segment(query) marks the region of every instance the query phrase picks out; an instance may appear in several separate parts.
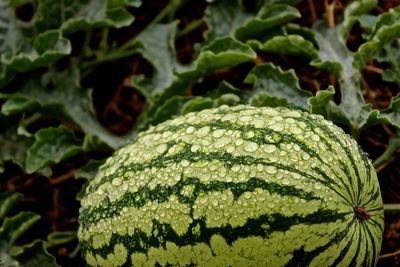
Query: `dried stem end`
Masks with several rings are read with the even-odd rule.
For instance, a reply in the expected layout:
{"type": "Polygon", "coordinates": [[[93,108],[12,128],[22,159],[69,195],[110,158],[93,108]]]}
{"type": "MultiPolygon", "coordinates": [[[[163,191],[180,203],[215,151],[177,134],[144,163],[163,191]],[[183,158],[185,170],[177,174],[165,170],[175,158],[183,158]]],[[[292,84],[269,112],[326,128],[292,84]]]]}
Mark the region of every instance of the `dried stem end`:
{"type": "Polygon", "coordinates": [[[363,207],[357,206],[355,206],[354,209],[355,214],[359,220],[368,220],[372,217],[371,216],[367,209],[363,207]]]}

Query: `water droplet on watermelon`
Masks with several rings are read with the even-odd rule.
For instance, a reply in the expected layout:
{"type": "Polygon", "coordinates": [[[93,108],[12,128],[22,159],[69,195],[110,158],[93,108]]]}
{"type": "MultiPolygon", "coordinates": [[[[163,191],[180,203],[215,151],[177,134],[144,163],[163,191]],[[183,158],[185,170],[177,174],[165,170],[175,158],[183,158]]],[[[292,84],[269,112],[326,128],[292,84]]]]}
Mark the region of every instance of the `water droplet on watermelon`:
{"type": "Polygon", "coordinates": [[[187,167],[191,164],[190,163],[189,161],[184,159],[185,160],[182,160],[180,164],[181,164],[182,167],[187,167]]]}
{"type": "Polygon", "coordinates": [[[292,118],[288,118],[284,121],[289,124],[294,124],[295,122],[296,121],[292,118]]]}
{"type": "Polygon", "coordinates": [[[322,188],[322,185],[319,183],[314,183],[314,189],[318,190],[322,188]]]}
{"type": "Polygon", "coordinates": [[[250,192],[246,191],[247,192],[243,192],[245,193],[243,194],[245,199],[250,199],[252,195],[250,192]]]}
{"type": "Polygon", "coordinates": [[[229,153],[231,153],[235,151],[235,147],[231,145],[229,145],[228,147],[227,145],[226,151],[229,153]]]}
{"type": "Polygon", "coordinates": [[[308,153],[304,152],[303,154],[302,152],[302,158],[303,160],[307,160],[310,159],[310,155],[308,153]]]}
{"type": "Polygon", "coordinates": [[[221,148],[227,145],[231,141],[230,138],[226,137],[222,137],[222,138],[217,139],[214,144],[214,147],[218,149],[219,148],[221,148]]]}
{"type": "Polygon", "coordinates": [[[274,124],[270,126],[270,130],[271,129],[275,131],[280,132],[284,130],[284,126],[281,124],[274,124]]]}
{"type": "Polygon", "coordinates": [[[247,131],[243,133],[243,139],[248,139],[246,140],[253,138],[255,135],[254,131],[247,131]]]}
{"type": "Polygon", "coordinates": [[[241,166],[239,165],[236,165],[232,166],[231,170],[234,172],[238,172],[240,170],[241,166]]]}
{"type": "Polygon", "coordinates": [[[112,181],[112,185],[116,186],[120,186],[122,183],[122,179],[118,177],[116,179],[115,177],[112,181]]]}
{"type": "Polygon", "coordinates": [[[243,144],[244,142],[244,140],[242,139],[236,139],[235,144],[237,146],[239,146],[243,144]]]}
{"type": "Polygon", "coordinates": [[[213,135],[214,138],[219,138],[223,136],[224,132],[224,130],[220,129],[216,130],[215,130],[212,135],[213,135]]]}
{"type": "Polygon", "coordinates": [[[320,141],[320,137],[318,135],[314,134],[312,136],[311,134],[311,138],[310,136],[311,140],[312,140],[316,142],[320,141]]]}
{"type": "Polygon", "coordinates": [[[269,144],[264,147],[264,151],[267,153],[274,153],[272,152],[276,151],[277,147],[274,145],[269,144]]]}
{"type": "Polygon", "coordinates": [[[257,164],[257,171],[261,172],[262,170],[263,172],[264,166],[262,164],[257,164]]]}
{"type": "Polygon", "coordinates": [[[246,144],[244,148],[245,151],[250,152],[255,152],[258,148],[258,144],[254,142],[250,142],[246,143],[246,144]]]}
{"type": "Polygon", "coordinates": [[[208,126],[207,126],[200,128],[197,132],[197,136],[199,137],[203,137],[207,136],[210,130],[210,127],[208,126]]]}
{"type": "Polygon", "coordinates": [[[189,134],[193,133],[195,129],[193,126],[191,126],[186,129],[186,133],[189,134]]]}
{"type": "Polygon", "coordinates": [[[267,173],[272,174],[278,173],[277,172],[277,168],[274,166],[267,166],[265,169],[267,173]]]}
{"type": "Polygon", "coordinates": [[[252,120],[252,116],[244,115],[242,116],[240,116],[239,119],[241,122],[248,122],[252,120]]]}

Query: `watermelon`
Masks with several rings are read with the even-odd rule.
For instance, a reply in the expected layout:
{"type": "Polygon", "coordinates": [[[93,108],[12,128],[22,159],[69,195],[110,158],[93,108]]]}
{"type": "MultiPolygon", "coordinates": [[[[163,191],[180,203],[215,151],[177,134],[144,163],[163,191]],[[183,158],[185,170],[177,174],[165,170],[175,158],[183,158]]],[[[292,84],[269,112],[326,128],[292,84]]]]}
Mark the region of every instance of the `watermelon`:
{"type": "Polygon", "coordinates": [[[136,139],[117,151],[100,169],[96,177],[91,181],[81,202],[78,234],[82,253],[87,263],[94,266],[375,266],[379,255],[383,231],[383,206],[376,172],[367,156],[352,139],[339,128],[320,116],[282,108],[254,107],[242,105],[234,107],[223,106],[181,116],[152,127],[138,135],[136,139]]]}

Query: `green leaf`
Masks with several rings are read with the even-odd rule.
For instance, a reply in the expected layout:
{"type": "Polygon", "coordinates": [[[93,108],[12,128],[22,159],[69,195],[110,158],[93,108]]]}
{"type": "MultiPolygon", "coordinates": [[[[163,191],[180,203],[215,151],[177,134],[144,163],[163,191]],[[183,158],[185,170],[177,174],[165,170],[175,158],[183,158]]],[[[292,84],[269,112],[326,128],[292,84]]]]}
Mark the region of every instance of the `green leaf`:
{"type": "Polygon", "coordinates": [[[39,240],[35,240],[33,243],[22,247],[22,250],[17,254],[12,257],[20,263],[16,266],[32,266],[49,267],[53,267],[58,266],[56,262],[54,257],[46,251],[45,246],[43,241],[39,240]]]}
{"type": "Polygon", "coordinates": [[[341,26],[340,31],[340,35],[342,39],[343,40],[347,40],[351,30],[355,23],[363,16],[369,12],[377,6],[378,2],[377,0],[361,0],[357,1],[354,1],[347,6],[344,12],[344,20],[341,26]]]}
{"type": "Polygon", "coordinates": [[[389,106],[389,107],[381,111],[375,110],[368,110],[368,124],[384,123],[388,123],[397,127],[398,128],[400,128],[400,95],[395,96],[397,97],[393,97],[389,106]]]}
{"type": "Polygon", "coordinates": [[[253,84],[254,90],[249,101],[251,105],[262,106],[283,106],[308,110],[307,98],[311,96],[310,92],[305,90],[300,87],[297,77],[293,70],[284,71],[279,67],[277,67],[270,63],[258,64],[253,68],[245,79],[245,82],[253,84]]]}
{"type": "Polygon", "coordinates": [[[39,111],[56,117],[62,120],[65,119],[74,123],[83,130],[85,134],[98,137],[103,142],[109,146],[115,148],[119,147],[124,141],[124,138],[115,136],[102,127],[97,120],[92,106],[91,91],[81,87],[79,83],[79,71],[75,69],[70,69],[64,72],[58,72],[51,70],[43,75],[42,77],[32,76],[22,82],[17,92],[10,94],[5,94],[2,96],[8,100],[2,105],[2,113],[9,114],[22,113],[28,111],[39,111]]]}
{"type": "Polygon", "coordinates": [[[1,193],[0,191],[0,220],[2,220],[9,210],[22,198],[22,194],[14,192],[7,192],[1,193]]]}
{"type": "Polygon", "coordinates": [[[32,212],[21,212],[10,218],[6,217],[0,229],[0,240],[7,243],[11,247],[17,239],[23,234],[36,222],[40,219],[40,216],[32,212]]]}
{"type": "Polygon", "coordinates": [[[91,159],[87,164],[78,170],[75,174],[75,178],[78,179],[84,179],[88,181],[92,180],[95,176],[97,173],[99,168],[104,162],[104,160],[97,160],[91,159]]]}
{"type": "Polygon", "coordinates": [[[197,57],[191,65],[183,66],[177,61],[173,44],[176,28],[176,23],[172,23],[167,25],[155,25],[149,28],[145,31],[137,38],[137,42],[133,44],[141,51],[143,56],[153,65],[155,69],[152,77],[148,78],[142,76],[136,77],[131,84],[146,96],[148,108],[141,116],[140,121],[137,125],[137,129],[142,129],[147,127],[148,123],[148,119],[153,117],[157,109],[167,100],[171,97],[177,95],[181,95],[200,79],[216,70],[234,66],[239,64],[256,58],[256,54],[249,46],[238,41],[231,37],[226,37],[217,39],[202,47],[197,57]]]}
{"type": "Polygon", "coordinates": [[[217,38],[225,36],[233,36],[236,30],[244,24],[248,20],[256,16],[256,14],[252,12],[247,11],[240,6],[237,1],[225,0],[216,1],[208,6],[205,12],[205,20],[209,29],[207,33],[207,40],[211,41],[217,38]]]}
{"type": "Polygon", "coordinates": [[[77,239],[77,235],[76,231],[54,231],[56,232],[51,232],[47,237],[47,245],[46,243],[47,248],[53,246],[65,244],[77,239]]]}
{"type": "Polygon", "coordinates": [[[302,57],[308,59],[314,59],[318,57],[318,53],[313,44],[313,43],[305,39],[299,35],[289,35],[285,36],[276,36],[270,39],[261,45],[260,49],[267,52],[280,54],[287,55],[292,55],[302,57]]]}
{"type": "Polygon", "coordinates": [[[133,81],[133,86],[139,89],[146,97],[151,102],[158,105],[158,101],[164,101],[168,98],[176,94],[180,94],[187,90],[190,85],[198,79],[216,70],[236,65],[256,58],[256,54],[249,46],[238,41],[230,37],[226,37],[215,40],[202,48],[194,62],[190,65],[184,67],[177,61],[173,44],[176,30],[176,23],[172,23],[167,25],[155,25],[142,33],[142,35],[138,36],[136,45],[141,47],[140,50],[144,58],[151,62],[155,69],[152,77],[149,80],[142,76],[137,78],[133,81]]]}
{"type": "Polygon", "coordinates": [[[80,191],[76,196],[77,200],[81,200],[84,195],[86,191],[86,188],[90,181],[94,178],[98,171],[100,167],[105,161],[103,160],[97,160],[91,159],[88,163],[79,169],[75,174],[75,178],[78,179],[82,179],[86,180],[86,182],[82,187],[80,191]]]}
{"type": "Polygon", "coordinates": [[[126,1],[110,0],[112,1],[102,0],[90,0],[86,1],[76,0],[69,1],[68,4],[63,1],[43,0],[38,0],[36,28],[41,32],[50,29],[56,29],[61,28],[64,34],[69,34],[80,30],[84,30],[95,27],[114,27],[118,28],[130,25],[133,21],[133,16],[125,9],[125,5],[139,4],[139,1],[133,1],[136,3],[130,3],[126,1]]]}
{"type": "Polygon", "coordinates": [[[35,141],[27,152],[26,165],[26,169],[27,173],[31,173],[41,169],[54,163],[58,163],[66,159],[74,156],[82,152],[82,141],[77,138],[71,130],[70,130],[61,126],[57,128],[52,127],[40,129],[35,135],[35,141]]]}
{"type": "Polygon", "coordinates": [[[205,76],[217,70],[238,65],[239,64],[252,60],[256,58],[256,54],[249,45],[244,44],[230,37],[217,39],[203,47],[193,64],[188,68],[182,71],[176,73],[177,79],[169,87],[165,89],[161,98],[159,99],[166,99],[176,94],[180,94],[186,91],[194,83],[205,76]]]}
{"type": "Polygon", "coordinates": [[[51,30],[38,35],[35,39],[33,43],[33,47],[31,51],[27,52],[20,51],[19,53],[9,53],[7,50],[1,57],[1,62],[9,67],[21,72],[25,72],[31,70],[44,66],[57,61],[62,57],[71,53],[71,45],[68,39],[62,37],[61,31],[55,30],[51,30]]]}
{"type": "Polygon", "coordinates": [[[10,161],[18,165],[23,168],[25,167],[25,159],[27,151],[33,142],[32,138],[20,135],[17,131],[18,127],[18,117],[12,116],[5,116],[0,113],[0,172],[2,172],[2,167],[5,162],[10,161]]]}
{"type": "Polygon", "coordinates": [[[400,6],[390,10],[388,12],[380,15],[377,20],[370,40],[360,46],[358,50],[355,54],[354,66],[358,69],[362,69],[368,61],[372,59],[376,55],[387,45],[388,45],[400,36],[400,6]]]}
{"type": "MultiPolygon", "coordinates": [[[[37,240],[32,243],[33,244],[22,246],[22,247],[15,245],[16,240],[20,238],[32,225],[40,219],[40,216],[32,212],[21,212],[11,218],[7,217],[3,220],[0,229],[0,266],[47,266],[52,267],[57,265],[53,256],[52,256],[45,250],[43,241],[37,240]]],[[[0,219],[2,219],[6,213],[10,210],[11,206],[15,204],[22,196],[21,194],[17,193],[6,192],[4,193],[0,193],[0,219]]]]}
{"type": "Polygon", "coordinates": [[[174,117],[180,115],[186,114],[192,112],[200,111],[205,109],[217,107],[223,105],[236,105],[240,103],[245,103],[247,97],[244,92],[239,90],[235,88],[227,82],[223,81],[216,89],[212,90],[205,96],[174,96],[170,98],[161,106],[157,109],[153,117],[149,120],[149,124],[154,125],[158,124],[174,117]]]}
{"type": "MultiPolygon", "coordinates": [[[[20,21],[16,18],[14,7],[8,5],[8,1],[0,1],[0,19],[2,22],[0,26],[0,45],[1,63],[11,68],[21,71],[27,71],[38,67],[45,66],[56,61],[64,55],[68,55],[71,51],[71,47],[69,41],[61,36],[61,32],[56,30],[40,34],[36,36],[33,28],[27,25],[23,26],[20,21]]],[[[3,68],[3,73],[7,71],[3,68]]]]}
{"type": "Polygon", "coordinates": [[[176,57],[174,43],[175,36],[177,29],[177,22],[172,22],[174,23],[164,25],[160,24],[155,25],[148,28],[139,35],[136,39],[136,42],[132,45],[138,47],[138,52],[153,65],[154,69],[152,79],[147,79],[143,76],[137,76],[133,82],[133,85],[146,97],[148,101],[154,101],[153,99],[156,95],[160,95],[164,89],[171,85],[171,84],[175,78],[174,69],[181,67],[176,57]]]}
{"type": "MultiPolygon", "coordinates": [[[[330,71],[337,76],[340,84],[341,100],[338,107],[340,111],[345,117],[346,124],[350,126],[353,131],[358,131],[360,128],[360,115],[365,104],[360,87],[360,80],[361,74],[359,70],[353,68],[354,57],[352,52],[348,50],[343,40],[339,37],[340,26],[333,28],[328,28],[320,23],[317,27],[315,36],[319,46],[318,55],[318,59],[313,60],[310,64],[316,67],[330,71]]],[[[343,118],[343,115],[336,115],[339,116],[343,118]]]]}
{"type": "Polygon", "coordinates": [[[242,26],[239,27],[235,32],[235,36],[238,40],[245,41],[252,39],[265,40],[273,28],[284,25],[294,19],[301,17],[299,11],[295,8],[289,5],[285,4],[275,4],[273,5],[267,5],[262,8],[259,12],[256,18],[254,18],[248,21],[242,26]]]}
{"type": "Polygon", "coordinates": [[[377,56],[376,59],[379,62],[383,63],[387,63],[392,67],[390,68],[384,69],[384,71],[382,75],[382,79],[385,81],[400,84],[400,38],[397,38],[392,42],[384,46],[382,50],[377,56]]]}
{"type": "Polygon", "coordinates": [[[324,90],[318,91],[315,96],[313,96],[308,99],[309,111],[313,114],[318,114],[323,116],[328,119],[328,111],[329,107],[328,106],[331,101],[331,100],[335,93],[334,87],[329,85],[328,89],[324,90]]]}

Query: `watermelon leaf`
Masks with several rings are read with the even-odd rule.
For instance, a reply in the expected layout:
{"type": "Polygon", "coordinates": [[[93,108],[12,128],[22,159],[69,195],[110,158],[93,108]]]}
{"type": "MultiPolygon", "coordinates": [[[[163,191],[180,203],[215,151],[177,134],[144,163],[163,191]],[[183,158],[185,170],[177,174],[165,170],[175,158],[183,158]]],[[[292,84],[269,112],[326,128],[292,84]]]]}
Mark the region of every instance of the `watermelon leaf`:
{"type": "Polygon", "coordinates": [[[293,70],[284,71],[279,67],[277,67],[270,63],[266,63],[262,64],[258,64],[253,68],[245,79],[245,82],[253,84],[253,90],[252,95],[249,100],[249,104],[256,106],[282,106],[299,108],[304,110],[308,109],[307,99],[311,96],[310,92],[305,90],[300,87],[297,77],[293,70]]]}
{"type": "MultiPolygon", "coordinates": [[[[15,244],[16,240],[22,236],[36,222],[40,219],[40,216],[32,212],[19,212],[18,214],[12,217],[6,217],[2,222],[0,229],[0,264],[3,266],[50,266],[48,267],[57,266],[55,258],[46,251],[44,247],[44,242],[40,240],[36,240],[31,244],[20,247],[15,244]]],[[[4,217],[4,216],[11,207],[16,202],[21,198],[21,194],[8,192],[0,194],[0,218],[4,217]]]]}
{"type": "Polygon", "coordinates": [[[400,20],[400,7],[392,9],[389,12],[381,14],[377,19],[372,35],[368,41],[361,45],[357,51],[354,56],[355,60],[354,62],[354,66],[359,69],[363,68],[367,62],[384,49],[385,46],[390,45],[393,41],[398,39],[400,35],[400,23],[397,22],[400,20]]]}
{"type": "Polygon", "coordinates": [[[91,91],[81,87],[79,83],[79,71],[76,69],[70,69],[65,72],[58,72],[51,70],[40,78],[33,76],[23,81],[21,85],[15,93],[7,94],[3,94],[2,98],[7,98],[6,102],[2,105],[2,112],[5,114],[13,114],[22,113],[26,111],[36,110],[49,115],[54,116],[62,120],[67,120],[74,123],[88,135],[98,136],[100,140],[109,146],[115,148],[119,146],[124,142],[122,137],[117,137],[113,135],[106,130],[99,124],[93,111],[91,95],[91,91]]]}
{"type": "MultiPolygon", "coordinates": [[[[0,1],[0,18],[2,22],[0,29],[0,41],[1,63],[8,67],[21,71],[26,71],[50,64],[56,61],[65,55],[68,55],[71,51],[71,46],[68,40],[62,37],[61,31],[55,30],[47,32],[35,36],[35,32],[32,28],[22,27],[20,22],[15,13],[15,7],[7,1],[0,1]]],[[[3,66],[4,73],[6,71],[3,66]]]]}
{"type": "Polygon", "coordinates": [[[301,16],[298,10],[290,5],[284,4],[275,4],[273,5],[266,5],[262,8],[260,10],[256,18],[251,19],[238,28],[235,32],[235,36],[238,40],[245,41],[253,39],[261,40],[265,40],[271,30],[275,28],[285,24],[301,16]]]}
{"type": "Polygon", "coordinates": [[[248,20],[256,16],[255,12],[248,11],[243,8],[239,5],[239,1],[221,0],[216,1],[208,6],[205,12],[205,20],[209,30],[206,37],[209,42],[217,38],[225,36],[233,36],[236,30],[248,20]]]}
{"type": "Polygon", "coordinates": [[[292,55],[302,57],[308,59],[314,59],[318,57],[318,54],[312,42],[305,39],[299,35],[288,35],[284,36],[276,36],[270,39],[261,45],[260,49],[267,52],[288,55],[292,55]]]}
{"type": "Polygon", "coordinates": [[[145,32],[143,36],[139,36],[137,45],[143,49],[143,56],[152,63],[155,69],[153,76],[150,79],[143,76],[137,77],[133,80],[132,85],[144,94],[148,101],[148,109],[143,113],[139,123],[137,125],[137,129],[142,129],[148,126],[147,119],[152,117],[156,111],[165,101],[174,96],[182,94],[201,78],[219,69],[231,67],[256,58],[256,53],[252,50],[250,46],[238,41],[231,37],[226,37],[217,39],[202,47],[197,57],[191,65],[183,66],[177,61],[171,39],[174,35],[176,31],[176,22],[168,25],[157,25],[145,32]],[[165,39],[160,40],[160,36],[165,39]],[[152,47],[153,44],[157,44],[156,46],[152,47]]]}
{"type": "Polygon", "coordinates": [[[27,150],[26,167],[27,173],[31,173],[48,166],[51,164],[60,162],[66,159],[76,155],[82,152],[82,141],[77,138],[72,131],[62,126],[55,128],[52,127],[40,129],[35,135],[35,141],[31,147],[27,150]]]}
{"type": "Polygon", "coordinates": [[[335,93],[335,90],[333,86],[329,86],[328,89],[324,90],[318,91],[315,96],[312,96],[308,98],[309,111],[314,114],[318,114],[324,116],[324,117],[328,117],[329,110],[329,106],[328,105],[332,103],[331,100],[335,93]]]}
{"type": "Polygon", "coordinates": [[[24,168],[25,164],[25,159],[27,151],[32,144],[34,139],[19,134],[17,130],[18,128],[18,117],[14,116],[6,116],[0,113],[0,173],[3,172],[3,166],[5,162],[10,161],[24,168]]]}
{"type": "Polygon", "coordinates": [[[122,1],[94,0],[84,1],[74,0],[69,2],[67,6],[61,1],[43,0],[38,0],[36,28],[40,31],[51,29],[61,28],[65,34],[70,34],[79,30],[83,30],[95,27],[115,27],[117,28],[130,25],[133,21],[133,17],[125,8],[125,6],[139,6],[141,2],[139,1],[134,1],[130,4],[129,1],[122,1]]]}

